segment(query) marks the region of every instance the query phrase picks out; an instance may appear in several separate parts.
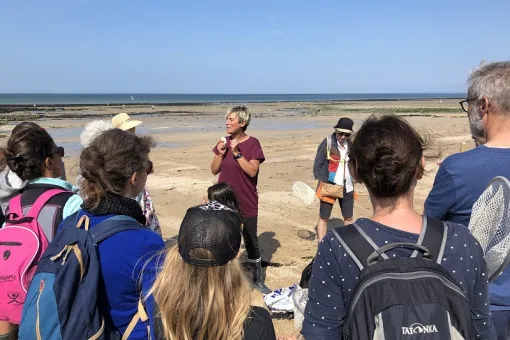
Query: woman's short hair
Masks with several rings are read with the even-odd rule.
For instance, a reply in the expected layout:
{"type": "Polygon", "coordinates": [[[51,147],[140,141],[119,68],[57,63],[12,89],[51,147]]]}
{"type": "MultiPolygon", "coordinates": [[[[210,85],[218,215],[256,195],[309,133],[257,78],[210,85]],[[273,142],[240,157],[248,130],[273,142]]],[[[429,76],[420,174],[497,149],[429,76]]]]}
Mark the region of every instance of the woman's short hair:
{"type": "Polygon", "coordinates": [[[424,170],[421,160],[425,149],[429,144],[427,140],[420,136],[414,128],[404,119],[394,115],[383,115],[379,117],[372,116],[367,119],[356,134],[349,152],[349,166],[351,173],[357,181],[361,181],[376,198],[394,198],[407,193],[417,175],[423,174],[424,170]]]}
{"type": "Polygon", "coordinates": [[[245,132],[251,121],[251,113],[249,109],[245,106],[234,106],[228,110],[225,116],[225,120],[226,119],[232,114],[236,114],[239,123],[245,123],[244,127],[242,128],[245,132]]]}

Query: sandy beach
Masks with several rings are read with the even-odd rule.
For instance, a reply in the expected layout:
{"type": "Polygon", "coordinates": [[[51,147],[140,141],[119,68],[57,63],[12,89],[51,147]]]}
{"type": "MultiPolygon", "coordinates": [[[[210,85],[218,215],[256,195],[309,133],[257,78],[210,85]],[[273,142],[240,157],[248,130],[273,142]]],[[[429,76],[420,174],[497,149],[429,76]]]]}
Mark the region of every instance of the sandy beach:
{"type": "MultiPolygon", "coordinates": [[[[419,182],[415,195],[415,206],[420,212],[432,185],[437,168],[436,159],[459,151],[460,143],[465,142],[467,150],[475,146],[470,137],[467,117],[461,110],[457,100],[345,102],[331,104],[315,103],[260,103],[248,105],[253,115],[247,133],[259,139],[267,160],[261,165],[259,177],[259,239],[263,260],[269,262],[266,272],[266,284],[273,289],[288,286],[298,282],[302,271],[315,253],[317,244],[313,237],[319,209],[317,198],[311,206],[305,205],[292,194],[293,181],[303,181],[313,186],[314,180],[312,173],[313,162],[318,144],[331,132],[339,117],[347,116],[355,120],[355,131],[367,116],[374,113],[395,113],[405,116],[414,127],[433,138],[433,144],[426,153],[427,159],[426,176],[419,182]]],[[[216,105],[158,106],[154,109],[149,105],[132,106],[68,107],[64,110],[48,112],[38,123],[47,128],[58,144],[66,148],[67,155],[65,159],[68,179],[73,184],[77,173],[77,162],[80,149],[79,135],[87,122],[97,117],[109,118],[118,112],[127,112],[144,121],[137,133],[153,135],[159,145],[151,153],[156,172],[149,177],[148,185],[152,194],[165,239],[177,235],[180,223],[188,207],[199,204],[208,187],[218,179],[210,173],[210,163],[213,157],[212,149],[219,138],[225,135],[224,114],[230,105],[216,105]]],[[[360,185],[355,185],[358,196],[354,209],[355,218],[371,216],[371,206],[365,189],[360,185]]],[[[286,335],[294,332],[292,320],[273,320],[278,335],[286,335]]],[[[335,205],[329,227],[342,226],[340,209],[335,205]]],[[[0,126],[1,143],[5,144],[13,125],[0,126]]],[[[254,291],[254,304],[263,305],[261,294],[254,291]]],[[[29,112],[14,112],[18,114],[32,114],[29,112]]]]}

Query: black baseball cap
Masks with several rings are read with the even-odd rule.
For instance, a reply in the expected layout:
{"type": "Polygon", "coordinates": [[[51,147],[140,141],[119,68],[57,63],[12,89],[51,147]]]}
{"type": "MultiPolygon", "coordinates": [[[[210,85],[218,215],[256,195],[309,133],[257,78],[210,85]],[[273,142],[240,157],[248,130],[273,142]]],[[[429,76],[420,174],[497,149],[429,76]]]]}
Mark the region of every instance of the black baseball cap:
{"type": "Polygon", "coordinates": [[[231,209],[215,201],[211,201],[202,205],[193,207],[188,209],[180,227],[178,238],[178,247],[180,255],[185,262],[192,265],[209,267],[214,266],[221,266],[226,264],[237,257],[241,245],[242,233],[242,222],[240,216],[231,209]],[[198,248],[207,249],[214,255],[214,259],[207,259],[195,258],[190,255],[191,250],[198,248]]]}

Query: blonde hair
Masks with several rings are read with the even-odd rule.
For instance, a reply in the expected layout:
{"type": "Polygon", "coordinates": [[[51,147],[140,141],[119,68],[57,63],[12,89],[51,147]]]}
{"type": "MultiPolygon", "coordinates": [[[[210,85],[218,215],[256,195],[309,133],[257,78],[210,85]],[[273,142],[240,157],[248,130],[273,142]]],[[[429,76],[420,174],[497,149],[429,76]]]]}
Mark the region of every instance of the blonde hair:
{"type": "MultiPolygon", "coordinates": [[[[176,246],[172,246],[167,252],[163,266],[149,294],[152,294],[159,309],[159,315],[162,321],[164,338],[172,340],[226,340],[243,339],[243,330],[251,308],[251,287],[244,273],[238,260],[234,259],[224,266],[204,267],[191,265],[183,261],[176,246]]],[[[211,252],[205,249],[193,249],[190,254],[195,258],[210,259],[214,258],[211,252]]]]}
{"type": "Polygon", "coordinates": [[[232,114],[236,114],[239,123],[245,123],[245,126],[242,128],[244,132],[245,131],[249,125],[249,124],[251,120],[251,113],[249,109],[245,106],[234,106],[228,110],[225,116],[225,120],[226,119],[232,114]]]}

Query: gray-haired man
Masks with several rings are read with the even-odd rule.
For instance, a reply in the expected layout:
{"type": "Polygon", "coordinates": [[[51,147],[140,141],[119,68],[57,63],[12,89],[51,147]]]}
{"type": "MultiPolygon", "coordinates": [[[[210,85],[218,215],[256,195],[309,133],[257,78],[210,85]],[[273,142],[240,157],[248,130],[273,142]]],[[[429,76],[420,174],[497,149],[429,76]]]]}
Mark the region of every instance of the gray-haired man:
{"type": "MultiPolygon", "coordinates": [[[[453,155],[444,160],[440,166],[432,189],[425,203],[425,214],[428,216],[468,225],[470,219],[472,206],[485,189],[491,179],[497,176],[503,176],[510,179],[510,62],[498,62],[483,66],[472,73],[468,82],[469,87],[466,100],[461,101],[462,108],[467,112],[472,136],[477,141],[485,142],[470,151],[453,155]]],[[[502,275],[497,278],[489,287],[492,317],[499,339],[505,339],[510,338],[510,268],[506,268],[502,275]]]]}

